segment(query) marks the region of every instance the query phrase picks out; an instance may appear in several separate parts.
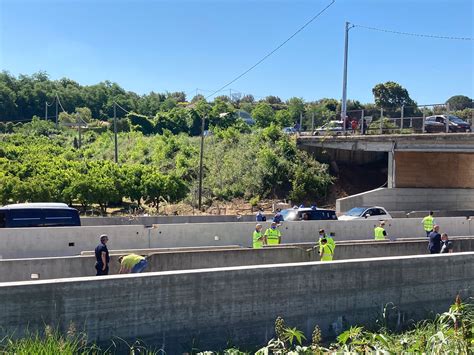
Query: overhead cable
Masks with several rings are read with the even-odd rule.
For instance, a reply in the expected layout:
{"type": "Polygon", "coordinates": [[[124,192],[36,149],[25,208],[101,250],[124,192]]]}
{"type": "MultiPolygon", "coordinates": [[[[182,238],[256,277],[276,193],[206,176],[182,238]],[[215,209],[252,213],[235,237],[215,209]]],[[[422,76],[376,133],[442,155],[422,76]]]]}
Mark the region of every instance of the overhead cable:
{"type": "Polygon", "coordinates": [[[56,94],[56,98],[58,102],[58,103],[61,108],[63,112],[67,113],[67,112],[63,107],[62,105],[58,94],[56,94]]]}
{"type": "Polygon", "coordinates": [[[358,27],[374,31],[376,31],[395,34],[408,36],[421,37],[438,39],[451,40],[457,40],[470,41],[474,40],[474,38],[470,37],[465,37],[447,36],[437,35],[425,34],[406,32],[399,31],[386,29],[367,26],[355,24],[353,24],[354,27],[358,27]]]}
{"type": "Polygon", "coordinates": [[[280,44],[274,49],[263,57],[253,65],[242,73],[229,82],[213,92],[206,97],[206,100],[229,86],[244,76],[252,70],[263,62],[277,51],[303,30],[320,16],[336,2],[333,0],[328,5],[321,10],[315,15],[296,31],[284,41],[280,44]]]}

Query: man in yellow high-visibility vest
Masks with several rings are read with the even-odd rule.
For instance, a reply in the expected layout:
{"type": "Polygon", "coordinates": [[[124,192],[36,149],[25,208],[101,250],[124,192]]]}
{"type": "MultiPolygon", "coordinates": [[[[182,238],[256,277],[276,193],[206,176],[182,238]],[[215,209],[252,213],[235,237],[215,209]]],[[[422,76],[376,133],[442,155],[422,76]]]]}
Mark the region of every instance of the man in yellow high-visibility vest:
{"type": "Polygon", "coordinates": [[[128,255],[119,257],[118,260],[121,266],[120,267],[119,274],[130,273],[140,273],[147,267],[148,263],[147,258],[139,255],[133,254],[128,255]]]}
{"type": "Polygon", "coordinates": [[[434,213],[433,211],[430,211],[428,216],[424,217],[422,221],[423,227],[426,233],[426,236],[429,237],[429,235],[433,230],[434,225],[436,224],[433,217],[434,213]]]}
{"type": "Polygon", "coordinates": [[[265,237],[262,233],[262,226],[261,224],[257,224],[253,233],[253,249],[262,248],[265,243],[265,237]]]}
{"type": "Polygon", "coordinates": [[[264,236],[266,237],[267,245],[279,245],[281,242],[281,232],[278,230],[276,222],[272,222],[270,228],[268,228],[265,232],[264,236]]]}
{"type": "Polygon", "coordinates": [[[327,242],[331,247],[334,252],[334,250],[336,245],[334,240],[331,236],[326,234],[324,229],[320,229],[319,232],[319,238],[318,243],[320,247],[321,243],[321,242],[323,238],[326,238],[327,242]]]}
{"type": "Polygon", "coordinates": [[[379,226],[374,229],[374,234],[375,240],[386,240],[387,234],[384,228],[386,222],[382,221],[381,220],[379,226]]]}
{"type": "Polygon", "coordinates": [[[320,246],[320,251],[319,253],[321,257],[320,261],[331,261],[333,260],[334,250],[332,246],[332,245],[329,244],[327,239],[325,237],[321,239],[320,246]]]}

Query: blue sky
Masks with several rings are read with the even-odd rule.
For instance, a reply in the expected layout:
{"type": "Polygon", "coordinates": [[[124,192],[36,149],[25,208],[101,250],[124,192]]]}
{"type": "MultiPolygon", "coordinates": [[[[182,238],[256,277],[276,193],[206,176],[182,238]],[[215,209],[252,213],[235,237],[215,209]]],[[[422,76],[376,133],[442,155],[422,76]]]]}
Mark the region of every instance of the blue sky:
{"type": "MultiPolygon", "coordinates": [[[[215,90],[234,78],[278,45],[331,1],[267,0],[170,0],[166,1],[138,0],[0,0],[0,68],[15,74],[31,74],[40,70],[47,71],[52,79],[68,77],[82,84],[92,84],[106,80],[117,82],[126,89],[143,94],[152,91],[186,91],[191,97],[196,89],[215,90]]],[[[260,97],[272,94],[285,99],[296,96],[311,100],[327,97],[341,98],[344,22],[408,32],[467,37],[473,37],[473,0],[337,0],[332,7],[274,55],[230,87],[234,90],[260,97]]],[[[456,94],[474,96],[473,77],[474,42],[409,37],[354,28],[350,33],[348,98],[368,102],[373,102],[371,90],[376,83],[392,80],[401,83],[419,104],[439,103],[456,94]]]]}

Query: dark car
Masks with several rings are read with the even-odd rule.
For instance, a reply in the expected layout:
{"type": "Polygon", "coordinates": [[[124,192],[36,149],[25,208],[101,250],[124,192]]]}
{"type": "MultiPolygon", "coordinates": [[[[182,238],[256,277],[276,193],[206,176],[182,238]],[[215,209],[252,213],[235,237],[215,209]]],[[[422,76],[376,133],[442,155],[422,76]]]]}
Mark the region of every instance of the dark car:
{"type": "Polygon", "coordinates": [[[315,208],[294,208],[292,209],[285,209],[281,211],[282,216],[284,221],[291,221],[312,220],[337,220],[336,214],[334,210],[315,208]]]}
{"type": "Polygon", "coordinates": [[[26,203],[24,204],[19,204],[7,205],[0,208],[0,228],[42,227],[75,226],[81,226],[78,210],[69,207],[65,204],[61,203],[26,203]]]}
{"type": "Polygon", "coordinates": [[[425,132],[430,133],[442,132],[446,132],[446,119],[448,119],[449,128],[449,132],[471,132],[471,126],[466,122],[460,118],[456,116],[452,115],[433,115],[435,116],[430,116],[425,119],[425,132]]]}

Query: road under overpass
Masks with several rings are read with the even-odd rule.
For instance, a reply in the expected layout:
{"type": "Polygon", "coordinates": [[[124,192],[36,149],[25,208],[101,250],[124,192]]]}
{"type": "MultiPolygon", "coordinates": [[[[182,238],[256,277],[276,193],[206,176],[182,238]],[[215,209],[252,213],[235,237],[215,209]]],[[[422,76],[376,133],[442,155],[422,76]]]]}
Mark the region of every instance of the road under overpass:
{"type": "MultiPolygon", "coordinates": [[[[436,199],[431,197],[438,195],[438,200],[442,202],[453,202],[446,205],[447,209],[457,210],[474,208],[474,133],[449,134],[441,133],[439,134],[375,135],[361,136],[357,135],[345,136],[302,136],[297,139],[299,147],[313,153],[322,150],[333,152],[342,151],[350,154],[365,153],[374,155],[385,154],[388,162],[387,171],[387,189],[400,189],[400,193],[409,196],[411,191],[402,191],[406,189],[431,189],[431,196],[416,193],[416,204],[411,204],[409,200],[405,206],[401,202],[398,206],[398,210],[411,210],[412,205],[420,209],[440,209],[436,204],[436,199]],[[466,201],[459,201],[459,196],[467,195],[466,201]]],[[[347,202],[344,208],[348,208],[352,205],[347,202]]]]}

